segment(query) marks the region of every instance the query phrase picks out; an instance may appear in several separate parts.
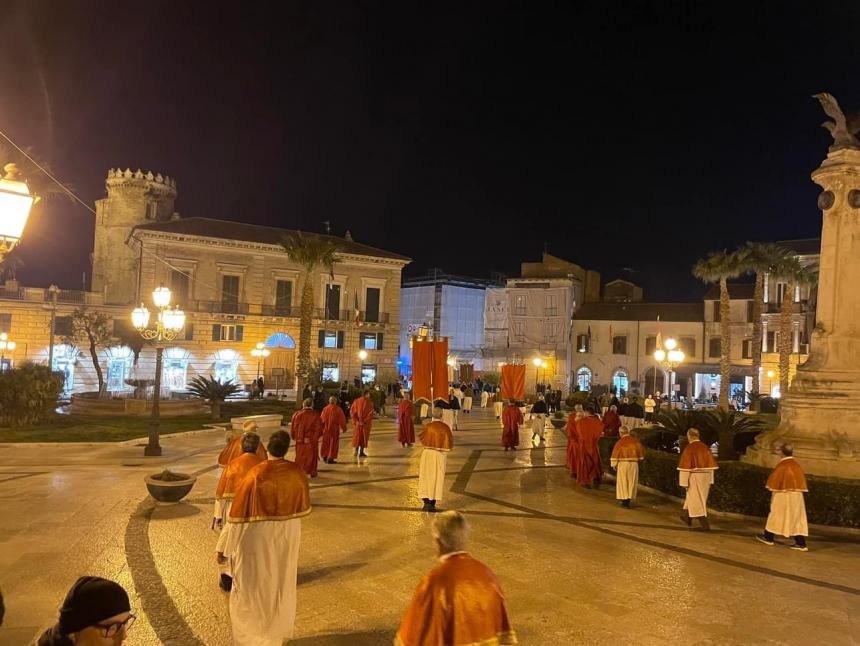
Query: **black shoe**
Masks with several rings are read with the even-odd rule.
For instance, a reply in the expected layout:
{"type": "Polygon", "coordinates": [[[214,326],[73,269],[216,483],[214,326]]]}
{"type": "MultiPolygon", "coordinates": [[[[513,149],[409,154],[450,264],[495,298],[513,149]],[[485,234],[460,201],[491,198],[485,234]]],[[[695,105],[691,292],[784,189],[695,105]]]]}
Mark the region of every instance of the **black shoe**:
{"type": "Polygon", "coordinates": [[[680,518],[688,527],[692,525],[692,520],[689,515],[688,511],[685,509],[680,513],[680,518]]]}
{"type": "Polygon", "coordinates": [[[774,542],[772,539],[768,539],[764,534],[756,534],[755,536],[756,540],[760,541],[760,542],[770,546],[774,546],[774,542]]]}
{"type": "Polygon", "coordinates": [[[230,592],[232,588],[232,577],[225,574],[220,574],[219,588],[226,592],[230,592]]]}
{"type": "Polygon", "coordinates": [[[429,503],[429,511],[433,513],[439,511],[436,507],[436,501],[434,500],[430,500],[429,503]]]}
{"type": "Polygon", "coordinates": [[[422,512],[423,511],[431,511],[430,500],[427,498],[422,498],[423,502],[422,512]]]}
{"type": "Polygon", "coordinates": [[[623,499],[621,503],[622,507],[629,509],[631,506],[631,500],[629,499],[623,499]]]}
{"type": "Polygon", "coordinates": [[[363,450],[359,452],[359,457],[367,457],[367,455],[363,450]]]}
{"type": "Polygon", "coordinates": [[[710,525],[708,520],[707,517],[703,516],[698,518],[700,524],[703,531],[710,531],[710,525]]]}
{"type": "Polygon", "coordinates": [[[329,460],[329,464],[333,464],[337,463],[337,460],[330,458],[329,460]]]}
{"type": "Polygon", "coordinates": [[[359,454],[359,450],[357,447],[354,452],[354,456],[356,456],[356,458],[359,454]]]}

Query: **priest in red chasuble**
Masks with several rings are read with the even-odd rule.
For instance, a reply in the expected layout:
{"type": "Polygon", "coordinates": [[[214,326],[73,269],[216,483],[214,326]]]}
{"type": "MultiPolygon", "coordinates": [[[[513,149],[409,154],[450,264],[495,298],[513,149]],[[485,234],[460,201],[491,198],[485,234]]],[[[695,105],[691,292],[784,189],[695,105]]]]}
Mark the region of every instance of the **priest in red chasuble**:
{"type": "Polygon", "coordinates": [[[644,448],[638,438],[633,436],[627,426],[621,426],[619,430],[620,438],[615,444],[611,453],[610,464],[616,471],[616,499],[621,501],[621,505],[626,508],[630,508],[632,500],[636,498],[638,486],[639,463],[645,458],[644,448]]]}
{"type": "MultiPolygon", "coordinates": [[[[243,421],[242,432],[231,430],[227,432],[227,445],[220,453],[218,459],[219,466],[225,467],[235,458],[239,456],[243,453],[241,442],[243,433],[257,433],[257,425],[255,421],[251,420],[243,421]]],[[[261,444],[257,451],[262,460],[268,457],[265,449],[261,444]]]]}
{"type": "Polygon", "coordinates": [[[424,448],[421,457],[419,466],[418,495],[423,501],[423,511],[436,512],[436,502],[441,500],[443,496],[447,455],[453,447],[453,437],[450,427],[445,423],[441,421],[443,410],[437,407],[433,409],[433,421],[424,427],[420,435],[420,440],[424,448]]]}
{"type": "Polygon", "coordinates": [[[374,414],[374,407],[370,397],[370,390],[365,390],[363,396],[356,399],[353,403],[350,410],[350,416],[354,426],[352,444],[356,456],[366,457],[365,449],[368,445],[374,414]]]}
{"type": "Polygon", "coordinates": [[[576,424],[578,438],[577,457],[577,483],[584,486],[597,488],[601,481],[603,472],[598,446],[599,440],[603,432],[603,424],[598,416],[589,411],[576,424]]]}
{"type": "Polygon", "coordinates": [[[502,444],[505,450],[512,450],[518,447],[519,443],[519,427],[524,421],[522,412],[514,400],[510,400],[505,407],[502,416],[503,429],[502,436],[502,444]]]}
{"type": "Polygon", "coordinates": [[[414,407],[412,402],[408,399],[404,397],[401,401],[398,408],[397,415],[398,441],[405,447],[412,446],[415,442],[414,415],[414,407]]]}
{"type": "Polygon", "coordinates": [[[578,463],[579,447],[579,439],[577,429],[577,423],[585,416],[581,404],[577,404],[571,413],[568,418],[566,427],[567,439],[566,465],[571,477],[575,477],[578,463]]]}
{"type": "Polygon", "coordinates": [[[296,462],[310,477],[316,477],[318,464],[318,443],[322,430],[322,422],[319,415],[313,408],[313,401],[310,397],[302,401],[302,409],[294,413],[290,425],[290,434],[295,444],[296,462]]]}
{"type": "Polygon", "coordinates": [[[681,516],[682,521],[690,527],[693,518],[698,518],[703,530],[708,531],[710,527],[707,517],[707,501],[711,485],[714,483],[714,474],[718,467],[717,462],[707,445],[700,441],[699,430],[692,428],[687,431],[688,444],[681,455],[678,468],[679,474],[679,484],[686,489],[685,500],[681,516]]]}
{"type": "Polygon", "coordinates": [[[806,540],[808,528],[804,497],[804,493],[808,491],[807,481],[802,468],[793,455],[793,446],[789,443],[785,443],[778,449],[782,458],[771,473],[766,483],[766,487],[771,493],[771,505],[764,533],[756,536],[759,541],[773,546],[775,535],[779,535],[793,538],[793,543],[788,547],[800,551],[808,551],[806,540]]]}
{"type": "Polygon", "coordinates": [[[324,462],[331,464],[336,463],[339,449],[339,437],[341,432],[346,432],[347,428],[347,420],[342,408],[339,404],[337,398],[333,396],[329,398],[329,403],[323,410],[321,414],[321,419],[323,426],[323,430],[321,450],[321,456],[324,462]]]}

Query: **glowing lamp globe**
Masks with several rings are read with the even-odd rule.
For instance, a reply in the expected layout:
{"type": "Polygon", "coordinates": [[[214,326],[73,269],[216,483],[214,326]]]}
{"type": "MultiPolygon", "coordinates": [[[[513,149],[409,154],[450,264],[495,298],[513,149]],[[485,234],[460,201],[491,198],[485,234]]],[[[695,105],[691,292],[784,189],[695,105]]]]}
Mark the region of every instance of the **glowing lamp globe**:
{"type": "Polygon", "coordinates": [[[165,329],[172,331],[178,332],[184,327],[185,319],[185,315],[183,311],[178,309],[166,309],[161,315],[162,323],[165,329]]]}
{"type": "Polygon", "coordinates": [[[133,310],[131,316],[134,327],[138,330],[144,329],[149,325],[150,314],[149,310],[141,304],[141,306],[133,310]]]}
{"type": "Polygon", "coordinates": [[[15,349],[16,347],[16,342],[12,341],[8,341],[6,344],[6,348],[11,351],[15,349]]]}
{"type": "Polygon", "coordinates": [[[28,185],[20,176],[20,172],[15,164],[9,163],[4,168],[5,176],[0,179],[0,244],[7,250],[11,250],[19,241],[29,216],[31,208],[38,199],[30,193],[28,185]]]}
{"type": "Polygon", "coordinates": [[[366,359],[368,355],[366,351],[364,350],[360,350],[358,354],[358,357],[362,360],[366,359]]]}
{"type": "Polygon", "coordinates": [[[670,337],[665,340],[664,345],[667,350],[673,350],[677,347],[677,343],[675,339],[670,337]]]}
{"type": "Polygon", "coordinates": [[[170,305],[171,295],[171,291],[162,285],[153,291],[152,295],[154,304],[160,308],[165,308],[170,305]]]}
{"type": "Polygon", "coordinates": [[[666,352],[662,349],[657,349],[654,353],[654,358],[657,362],[661,362],[665,361],[666,357],[666,352]]]}
{"type": "Polygon", "coordinates": [[[535,367],[540,367],[541,365],[541,359],[536,357],[536,358],[533,359],[533,365],[535,365],[535,367]]]}
{"type": "Polygon", "coordinates": [[[668,351],[668,359],[670,363],[677,364],[683,363],[685,357],[684,353],[680,350],[673,350],[668,351]]]}
{"type": "Polygon", "coordinates": [[[767,373],[768,378],[771,379],[773,378],[775,374],[773,370],[768,370],[767,373]]]}
{"type": "Polygon", "coordinates": [[[541,363],[541,367],[544,369],[546,369],[548,367],[548,363],[546,361],[542,361],[541,363]]]}

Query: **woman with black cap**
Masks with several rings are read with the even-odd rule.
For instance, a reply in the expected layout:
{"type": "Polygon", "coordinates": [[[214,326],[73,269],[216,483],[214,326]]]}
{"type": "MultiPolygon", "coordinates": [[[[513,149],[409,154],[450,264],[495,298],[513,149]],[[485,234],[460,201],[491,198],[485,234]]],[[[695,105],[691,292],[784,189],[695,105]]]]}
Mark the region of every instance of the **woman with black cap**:
{"type": "Polygon", "coordinates": [[[86,576],[79,579],[68,592],[60,610],[58,623],[44,633],[37,642],[37,646],[114,646],[125,641],[128,630],[135,621],[135,617],[130,611],[130,604],[128,596],[124,589],[116,583],[99,577],[86,576]]]}

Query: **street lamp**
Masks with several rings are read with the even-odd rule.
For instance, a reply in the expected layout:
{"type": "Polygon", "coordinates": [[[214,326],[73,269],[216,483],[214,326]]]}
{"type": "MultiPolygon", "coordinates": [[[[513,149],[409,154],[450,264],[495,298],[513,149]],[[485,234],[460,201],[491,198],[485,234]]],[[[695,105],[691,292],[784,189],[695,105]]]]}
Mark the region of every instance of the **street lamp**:
{"type": "Polygon", "coordinates": [[[768,370],[767,373],[766,372],[769,381],[768,388],[768,396],[772,396],[772,380],[775,374],[773,370],[768,370]]]}
{"type": "Polygon", "coordinates": [[[28,186],[21,176],[16,164],[10,163],[4,166],[5,175],[0,180],[0,260],[18,244],[32,207],[39,199],[31,193],[28,186]]]}
{"type": "Polygon", "coordinates": [[[150,314],[149,310],[141,303],[140,307],[134,309],[131,314],[132,322],[143,338],[152,342],[156,349],[155,381],[148,442],[144,452],[144,456],[159,456],[163,453],[159,443],[160,409],[160,396],[163,350],[163,343],[173,341],[185,325],[185,313],[177,307],[172,309],[169,307],[172,294],[169,289],[162,285],[154,290],[152,294],[153,301],[158,309],[155,329],[149,328],[150,314]]]}
{"type": "Polygon", "coordinates": [[[0,334],[0,371],[4,371],[5,357],[5,353],[8,349],[8,351],[13,352],[16,346],[15,342],[8,339],[8,334],[4,332],[0,334]]]}
{"type": "Polygon", "coordinates": [[[257,357],[258,361],[257,368],[257,380],[260,376],[260,368],[261,360],[269,356],[271,352],[265,348],[265,344],[262,342],[258,342],[253,350],[251,350],[251,355],[257,357]]]}
{"type": "Polygon", "coordinates": [[[667,338],[664,343],[666,350],[659,348],[654,352],[653,356],[656,362],[664,368],[668,370],[670,375],[669,401],[670,409],[673,408],[672,398],[674,394],[674,385],[675,369],[682,364],[685,358],[683,351],[677,349],[677,343],[675,339],[671,338],[667,338]]]}

